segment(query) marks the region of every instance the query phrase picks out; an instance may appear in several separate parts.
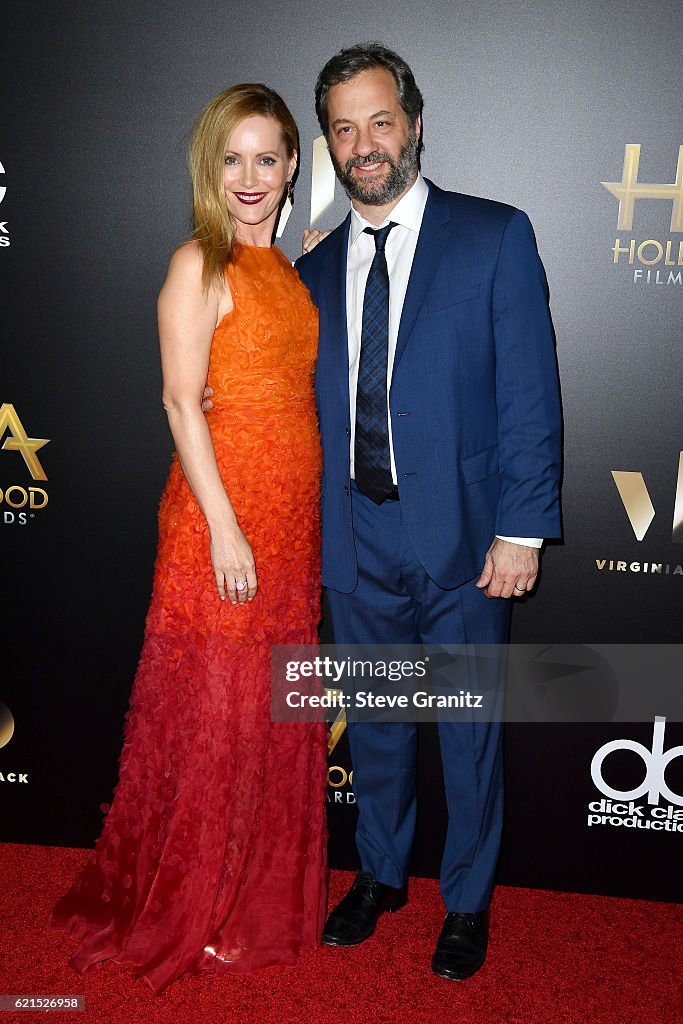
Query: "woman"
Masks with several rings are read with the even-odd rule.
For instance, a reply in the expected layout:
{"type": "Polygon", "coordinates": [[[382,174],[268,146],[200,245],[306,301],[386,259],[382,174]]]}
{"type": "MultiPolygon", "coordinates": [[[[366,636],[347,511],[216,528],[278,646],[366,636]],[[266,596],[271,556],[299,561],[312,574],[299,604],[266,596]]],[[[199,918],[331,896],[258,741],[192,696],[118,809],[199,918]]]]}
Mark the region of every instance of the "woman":
{"type": "Polygon", "coordinates": [[[317,344],[317,314],[306,289],[285,257],[271,245],[278,215],[296,167],[298,131],[281,97],[261,85],[239,85],[222,92],[206,107],[195,125],[190,148],[196,228],[192,240],[175,252],[158,302],[164,403],[177,449],[159,511],[159,543],[152,600],[130,708],[116,794],[93,855],[78,880],[53,911],[51,925],[64,928],[82,943],[70,962],[83,975],[106,958],[136,967],[157,994],[184,972],[246,973],[271,964],[295,964],[300,948],[318,946],[325,913],[324,724],[270,723],[270,644],[315,642],[319,617],[319,495],[320,453],[312,383],[317,344]],[[213,407],[205,418],[199,403],[205,383],[213,389],[213,407]]]}

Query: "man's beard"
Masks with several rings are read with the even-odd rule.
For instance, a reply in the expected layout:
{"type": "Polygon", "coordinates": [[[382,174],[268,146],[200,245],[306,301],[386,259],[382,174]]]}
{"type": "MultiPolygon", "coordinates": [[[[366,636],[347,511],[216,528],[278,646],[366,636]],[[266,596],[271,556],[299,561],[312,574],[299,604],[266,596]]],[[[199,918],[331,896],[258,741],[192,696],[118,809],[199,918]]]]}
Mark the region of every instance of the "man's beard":
{"type": "Polygon", "coordinates": [[[399,198],[415,178],[419,167],[418,152],[418,144],[415,130],[411,125],[408,140],[399,152],[397,161],[386,152],[376,151],[366,157],[356,157],[349,160],[342,166],[329,151],[337,177],[351,200],[370,206],[383,206],[399,198]],[[384,160],[389,166],[389,172],[384,178],[373,181],[363,181],[353,174],[353,167],[379,162],[384,160]]]}

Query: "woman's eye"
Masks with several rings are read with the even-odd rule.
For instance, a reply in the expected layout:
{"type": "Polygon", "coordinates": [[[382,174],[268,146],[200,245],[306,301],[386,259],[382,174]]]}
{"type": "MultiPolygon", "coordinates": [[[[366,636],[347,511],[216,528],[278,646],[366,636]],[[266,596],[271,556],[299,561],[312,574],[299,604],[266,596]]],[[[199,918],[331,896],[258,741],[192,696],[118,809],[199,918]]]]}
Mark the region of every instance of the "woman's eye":
{"type": "Polygon", "coordinates": [[[228,165],[233,165],[237,163],[237,162],[236,158],[232,156],[226,155],[225,158],[225,164],[228,165]]]}
{"type": "Polygon", "coordinates": [[[275,164],[275,158],[271,157],[264,157],[262,161],[264,165],[269,166],[271,166],[275,164]]]}

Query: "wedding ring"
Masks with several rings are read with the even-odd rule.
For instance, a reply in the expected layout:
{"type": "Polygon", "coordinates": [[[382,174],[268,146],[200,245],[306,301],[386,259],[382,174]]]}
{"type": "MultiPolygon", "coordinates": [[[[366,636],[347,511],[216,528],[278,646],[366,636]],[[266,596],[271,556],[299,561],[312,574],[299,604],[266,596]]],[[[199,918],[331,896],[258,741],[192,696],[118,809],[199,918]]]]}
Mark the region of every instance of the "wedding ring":
{"type": "Polygon", "coordinates": [[[525,593],[526,591],[526,587],[521,587],[523,588],[518,587],[515,583],[514,588],[515,590],[521,593],[525,593]]]}
{"type": "Polygon", "coordinates": [[[245,579],[235,580],[236,590],[240,592],[244,591],[247,587],[247,580],[245,579]]]}

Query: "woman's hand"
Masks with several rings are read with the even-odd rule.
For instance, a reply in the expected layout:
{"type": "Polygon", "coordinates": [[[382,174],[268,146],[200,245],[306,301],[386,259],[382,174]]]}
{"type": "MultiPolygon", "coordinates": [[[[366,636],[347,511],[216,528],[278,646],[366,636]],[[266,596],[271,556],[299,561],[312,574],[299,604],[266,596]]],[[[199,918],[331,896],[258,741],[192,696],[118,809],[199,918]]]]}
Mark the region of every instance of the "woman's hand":
{"type": "Polygon", "coordinates": [[[302,243],[302,253],[305,254],[313,250],[316,246],[320,242],[332,232],[328,230],[304,229],[302,243]]]}
{"type": "Polygon", "coordinates": [[[250,545],[241,529],[236,525],[211,534],[210,550],[219,596],[224,601],[227,595],[232,604],[242,604],[253,599],[256,595],[258,585],[253,554],[250,545]]]}

